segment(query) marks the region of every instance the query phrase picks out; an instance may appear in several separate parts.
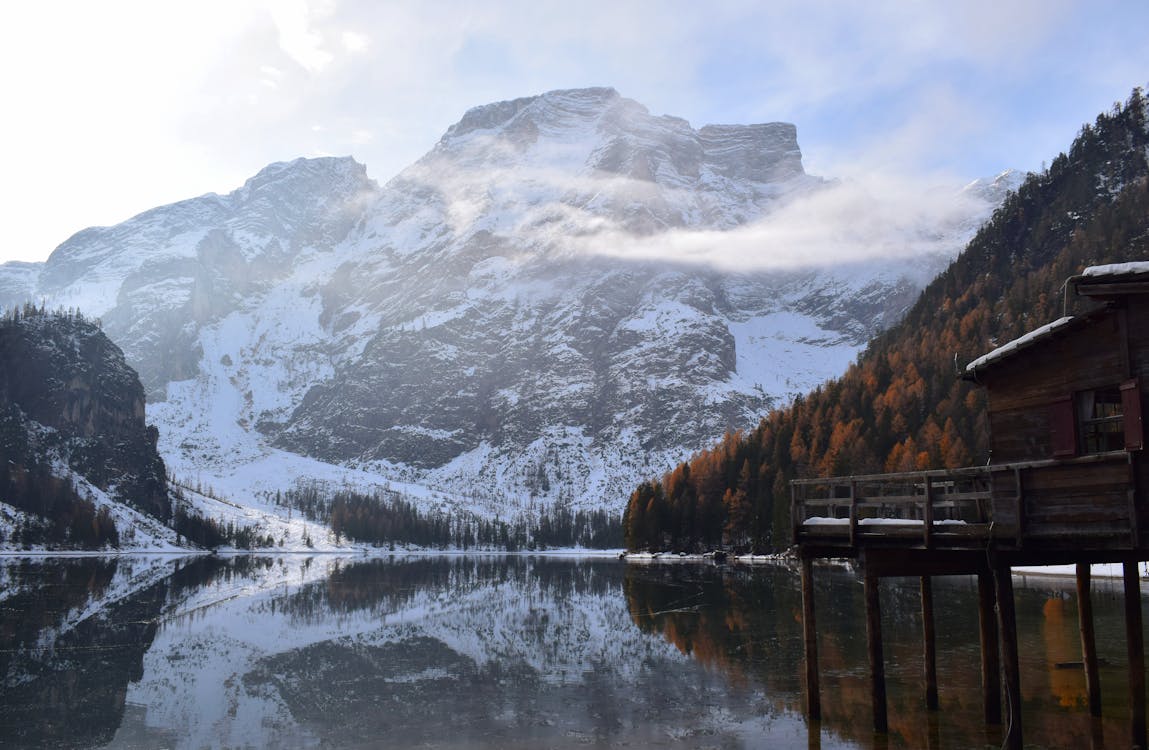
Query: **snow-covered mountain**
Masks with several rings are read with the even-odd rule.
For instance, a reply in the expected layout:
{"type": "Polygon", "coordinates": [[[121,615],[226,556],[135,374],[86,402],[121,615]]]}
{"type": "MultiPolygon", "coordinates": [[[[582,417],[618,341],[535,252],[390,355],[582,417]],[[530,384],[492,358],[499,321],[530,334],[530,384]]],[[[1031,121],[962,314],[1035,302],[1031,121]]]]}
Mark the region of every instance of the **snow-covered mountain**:
{"type": "Polygon", "coordinates": [[[229,196],[208,195],[150,211],[114,227],[83,230],[60,246],[45,263],[0,265],[0,304],[31,299],[96,315],[141,375],[169,468],[241,500],[303,481],[406,488],[415,495],[505,517],[556,501],[620,509],[636,480],[655,474],[729,430],[751,426],[767,410],[843,371],[871,335],[894,321],[922,287],[963,245],[1001,196],[980,182],[947,194],[947,211],[887,222],[873,211],[847,228],[840,242],[867,241],[898,252],[881,261],[865,256],[834,260],[801,250],[801,239],[771,230],[772,217],[795,216],[842,185],[804,174],[794,126],[783,123],[694,127],[682,119],[655,115],[611,89],[580,88],[470,109],[427,155],[380,188],[351,158],[304,159],[270,165],[229,196]],[[746,257],[712,264],[708,252],[731,246],[746,257]]]}

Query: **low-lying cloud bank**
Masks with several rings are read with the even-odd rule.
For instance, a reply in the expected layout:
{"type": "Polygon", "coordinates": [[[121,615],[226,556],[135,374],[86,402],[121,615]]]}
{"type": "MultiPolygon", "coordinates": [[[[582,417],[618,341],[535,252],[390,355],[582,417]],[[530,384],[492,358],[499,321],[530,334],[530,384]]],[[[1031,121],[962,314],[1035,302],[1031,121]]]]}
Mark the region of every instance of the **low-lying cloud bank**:
{"type": "Polygon", "coordinates": [[[797,270],[872,261],[909,260],[940,254],[951,256],[959,252],[995,206],[976,194],[947,188],[927,187],[907,181],[834,182],[823,188],[795,196],[758,221],[727,231],[678,229],[641,237],[618,231],[600,233],[583,241],[587,251],[635,259],[665,260],[712,265],[726,270],[797,270]]]}

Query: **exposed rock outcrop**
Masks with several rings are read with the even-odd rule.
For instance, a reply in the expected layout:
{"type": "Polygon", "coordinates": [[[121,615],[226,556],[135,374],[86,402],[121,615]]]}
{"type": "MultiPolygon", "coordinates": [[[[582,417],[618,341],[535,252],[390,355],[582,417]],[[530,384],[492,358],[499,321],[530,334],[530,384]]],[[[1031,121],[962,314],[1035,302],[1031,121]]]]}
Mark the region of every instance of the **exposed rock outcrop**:
{"type": "MultiPolygon", "coordinates": [[[[51,313],[28,306],[9,313],[0,322],[0,501],[56,524],[65,516],[71,523],[75,504],[88,501],[74,484],[84,480],[115,499],[167,523],[172,514],[163,461],[157,451],[158,430],[146,424],[144,390],[134,370],[126,364],[123,353],[99,328],[76,313],[51,313]]],[[[86,537],[86,528],[75,531],[86,537]]]]}

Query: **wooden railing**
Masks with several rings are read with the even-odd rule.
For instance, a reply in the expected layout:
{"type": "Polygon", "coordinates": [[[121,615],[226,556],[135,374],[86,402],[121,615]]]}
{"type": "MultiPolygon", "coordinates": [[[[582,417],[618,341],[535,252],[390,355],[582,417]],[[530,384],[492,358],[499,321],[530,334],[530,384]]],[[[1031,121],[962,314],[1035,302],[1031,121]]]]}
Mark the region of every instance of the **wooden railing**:
{"type": "Polygon", "coordinates": [[[1121,451],[1071,459],[981,466],[947,470],[794,480],[791,484],[791,513],[794,543],[823,543],[834,546],[884,543],[956,547],[983,546],[991,541],[1020,547],[1028,539],[1043,540],[1078,537],[1111,537],[1138,546],[1138,524],[1128,454],[1121,451]]]}

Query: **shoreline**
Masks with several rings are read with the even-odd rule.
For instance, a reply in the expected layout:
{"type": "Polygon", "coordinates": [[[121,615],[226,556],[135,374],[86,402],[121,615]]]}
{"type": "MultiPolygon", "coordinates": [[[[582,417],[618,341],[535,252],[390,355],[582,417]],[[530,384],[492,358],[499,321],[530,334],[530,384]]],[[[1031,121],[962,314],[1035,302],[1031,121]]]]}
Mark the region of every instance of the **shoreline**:
{"type": "MultiPolygon", "coordinates": [[[[622,562],[640,564],[658,564],[777,565],[790,567],[798,563],[795,558],[784,553],[769,555],[729,555],[716,561],[714,553],[693,554],[677,553],[628,553],[621,549],[554,548],[545,550],[432,549],[366,548],[297,550],[261,549],[253,550],[231,549],[213,551],[188,549],[92,550],[0,550],[0,560],[35,560],[134,557],[180,558],[208,556],[225,557],[256,556],[267,557],[349,557],[365,559],[382,559],[392,557],[538,557],[580,559],[616,559],[622,562]]],[[[1044,566],[1016,566],[1012,568],[1012,576],[1058,579],[1075,578],[1076,564],[1044,566]]],[[[1120,580],[1123,576],[1123,563],[1097,563],[1090,566],[1093,578],[1120,580]]],[[[851,558],[818,560],[816,564],[840,567],[854,567],[851,558]]],[[[1149,562],[1139,562],[1140,578],[1149,581],[1149,562]]]]}

